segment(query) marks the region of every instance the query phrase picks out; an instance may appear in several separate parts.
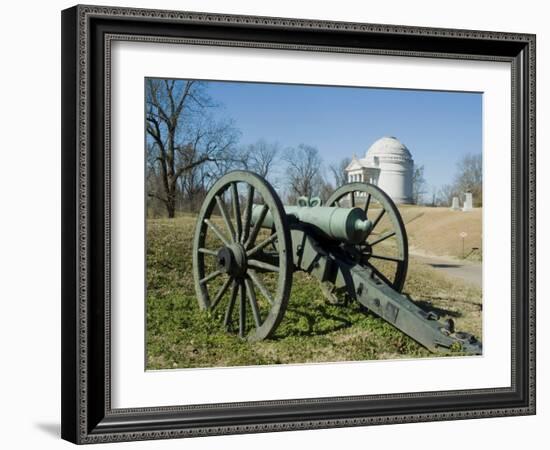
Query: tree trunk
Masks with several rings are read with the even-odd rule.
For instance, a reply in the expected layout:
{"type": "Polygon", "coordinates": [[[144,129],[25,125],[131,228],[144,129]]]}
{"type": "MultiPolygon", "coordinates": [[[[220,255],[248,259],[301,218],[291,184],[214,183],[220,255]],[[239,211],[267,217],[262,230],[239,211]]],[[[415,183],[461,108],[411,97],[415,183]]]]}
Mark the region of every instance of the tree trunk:
{"type": "Polygon", "coordinates": [[[175,216],[176,205],[175,204],[175,197],[171,196],[170,195],[168,199],[165,203],[168,215],[168,218],[174,218],[175,216]]]}

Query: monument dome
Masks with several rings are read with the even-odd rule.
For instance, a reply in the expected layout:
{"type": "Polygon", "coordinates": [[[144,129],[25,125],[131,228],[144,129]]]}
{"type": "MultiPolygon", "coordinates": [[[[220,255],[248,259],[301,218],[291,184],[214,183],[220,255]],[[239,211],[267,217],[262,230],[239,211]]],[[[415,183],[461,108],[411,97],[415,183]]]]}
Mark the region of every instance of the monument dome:
{"type": "Polygon", "coordinates": [[[383,137],[374,142],[367,151],[365,157],[366,158],[383,155],[391,155],[400,156],[406,158],[412,159],[411,154],[407,147],[396,138],[392,136],[387,137],[383,137]]]}
{"type": "Polygon", "coordinates": [[[375,141],[367,151],[364,158],[358,159],[355,155],[346,170],[349,182],[365,182],[377,185],[383,190],[397,203],[412,203],[412,185],[414,162],[411,153],[408,148],[395,137],[391,136],[386,136],[375,141]]]}

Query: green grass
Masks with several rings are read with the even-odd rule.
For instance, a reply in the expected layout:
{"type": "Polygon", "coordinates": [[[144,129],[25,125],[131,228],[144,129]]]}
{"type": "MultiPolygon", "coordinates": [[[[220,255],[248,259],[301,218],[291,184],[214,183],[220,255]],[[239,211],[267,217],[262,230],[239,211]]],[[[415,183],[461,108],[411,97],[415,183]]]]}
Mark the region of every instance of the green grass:
{"type": "MultiPolygon", "coordinates": [[[[151,369],[300,363],[380,359],[433,357],[434,355],[381,319],[364,311],[357,302],[334,306],[326,301],[319,287],[317,280],[303,273],[295,273],[290,301],[285,316],[272,339],[251,343],[224,332],[221,323],[209,313],[200,310],[195,295],[192,271],[192,239],[194,219],[190,215],[171,220],[163,219],[147,220],[147,368],[151,369]]],[[[405,291],[415,300],[421,299],[420,305],[435,310],[443,318],[452,316],[459,330],[470,332],[481,338],[481,291],[447,278],[428,267],[411,261],[405,291]]]]}

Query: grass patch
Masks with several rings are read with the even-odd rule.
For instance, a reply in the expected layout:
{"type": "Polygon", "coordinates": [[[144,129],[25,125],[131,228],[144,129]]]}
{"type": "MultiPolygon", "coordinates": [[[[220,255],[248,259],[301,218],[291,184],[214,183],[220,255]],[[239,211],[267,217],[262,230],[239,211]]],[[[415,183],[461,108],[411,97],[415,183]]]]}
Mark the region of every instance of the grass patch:
{"type": "MultiPolygon", "coordinates": [[[[152,219],[147,221],[147,369],[153,369],[323,362],[423,357],[434,356],[414,341],[381,319],[365,311],[357,302],[340,305],[329,304],[323,296],[317,280],[303,273],[295,273],[290,301],[284,318],[272,339],[250,344],[224,332],[220,322],[206,312],[200,310],[195,295],[192,271],[192,241],[195,219],[191,215],[173,219],[152,219]]],[[[470,332],[481,338],[481,290],[450,279],[428,267],[417,263],[412,259],[404,291],[425,308],[435,310],[443,318],[452,317],[459,330],[470,332]]]]}

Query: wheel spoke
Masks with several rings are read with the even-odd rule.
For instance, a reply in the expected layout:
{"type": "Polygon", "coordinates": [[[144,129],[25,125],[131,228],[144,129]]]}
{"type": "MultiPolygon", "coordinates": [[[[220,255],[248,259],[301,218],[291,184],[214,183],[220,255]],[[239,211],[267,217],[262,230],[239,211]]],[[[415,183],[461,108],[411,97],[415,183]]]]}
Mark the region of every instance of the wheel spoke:
{"type": "Polygon", "coordinates": [[[250,258],[247,262],[248,266],[252,266],[252,267],[269,271],[274,272],[278,272],[280,271],[279,267],[271,264],[256,260],[250,258]]]}
{"type": "Polygon", "coordinates": [[[204,219],[204,221],[210,228],[219,239],[223,242],[225,246],[229,246],[231,244],[228,240],[214,223],[208,219],[204,219]]]}
{"type": "Polygon", "coordinates": [[[227,290],[229,286],[233,280],[233,278],[229,277],[224,283],[216,295],[212,302],[211,307],[212,310],[216,307],[223,296],[227,290]]]}
{"type": "Polygon", "coordinates": [[[372,232],[376,226],[382,218],[385,212],[385,209],[382,209],[374,220],[373,223],[372,227],[370,232],[373,233],[372,232]]]}
{"type": "Polygon", "coordinates": [[[383,274],[375,267],[371,264],[370,263],[370,268],[378,278],[380,278],[386,285],[391,286],[394,284],[383,274]]]}
{"type": "Polygon", "coordinates": [[[231,297],[227,307],[224,319],[224,328],[229,329],[231,323],[231,319],[235,302],[236,301],[238,286],[237,282],[234,279],[233,283],[231,297]]]}
{"type": "Polygon", "coordinates": [[[273,233],[270,237],[263,241],[262,242],[246,252],[247,257],[253,256],[255,254],[277,239],[277,233],[273,233]]]}
{"type": "Polygon", "coordinates": [[[365,215],[367,215],[368,210],[370,203],[371,198],[371,194],[369,193],[367,193],[367,195],[364,208],[365,215]]]}
{"type": "Polygon", "coordinates": [[[216,270],[203,278],[199,280],[199,282],[201,285],[206,283],[211,280],[222,274],[222,271],[220,270],[216,270]]]}
{"type": "Polygon", "coordinates": [[[231,184],[231,189],[233,200],[233,212],[235,217],[236,225],[236,232],[237,232],[235,241],[237,242],[240,240],[242,232],[242,223],[238,196],[237,183],[235,182],[231,184]]]}
{"type": "Polygon", "coordinates": [[[245,285],[248,296],[250,303],[256,328],[260,328],[262,322],[257,300],[254,289],[253,283],[250,278],[245,278],[245,285]]]}
{"type": "Polygon", "coordinates": [[[239,320],[239,336],[243,339],[245,335],[246,323],[246,296],[244,284],[242,281],[239,284],[240,297],[239,320]]]}
{"type": "Polygon", "coordinates": [[[261,210],[258,219],[255,223],[251,233],[248,238],[244,245],[245,249],[246,249],[255,242],[258,233],[265,218],[268,211],[268,208],[266,204],[261,205],[261,210]]]}
{"type": "Polygon", "coordinates": [[[219,195],[216,195],[215,198],[218,206],[227,228],[234,242],[236,242],[237,238],[236,236],[234,227],[231,221],[225,205],[223,200],[222,199],[219,195]]]}
{"type": "Polygon", "coordinates": [[[350,207],[355,207],[355,191],[351,191],[350,194],[350,207]]]}
{"type": "Polygon", "coordinates": [[[248,185],[248,189],[245,207],[244,214],[244,218],[243,229],[241,239],[241,243],[243,243],[247,240],[249,233],[251,222],[252,208],[253,204],[254,192],[254,188],[252,185],[248,185]]]}
{"type": "Polygon", "coordinates": [[[390,231],[392,232],[388,232],[379,237],[369,244],[372,246],[373,246],[395,235],[397,233],[394,231],[390,231]]]}
{"type": "Polygon", "coordinates": [[[382,260],[391,261],[399,263],[403,263],[403,259],[392,257],[380,255],[371,254],[370,256],[369,254],[369,258],[373,258],[382,260]]]}
{"type": "Polygon", "coordinates": [[[261,281],[257,275],[253,270],[248,270],[248,274],[253,282],[262,294],[268,301],[272,306],[274,303],[274,299],[261,281]]]}
{"type": "Polygon", "coordinates": [[[206,254],[208,255],[217,256],[217,251],[212,250],[204,248],[199,248],[198,251],[200,253],[206,254]]]}

